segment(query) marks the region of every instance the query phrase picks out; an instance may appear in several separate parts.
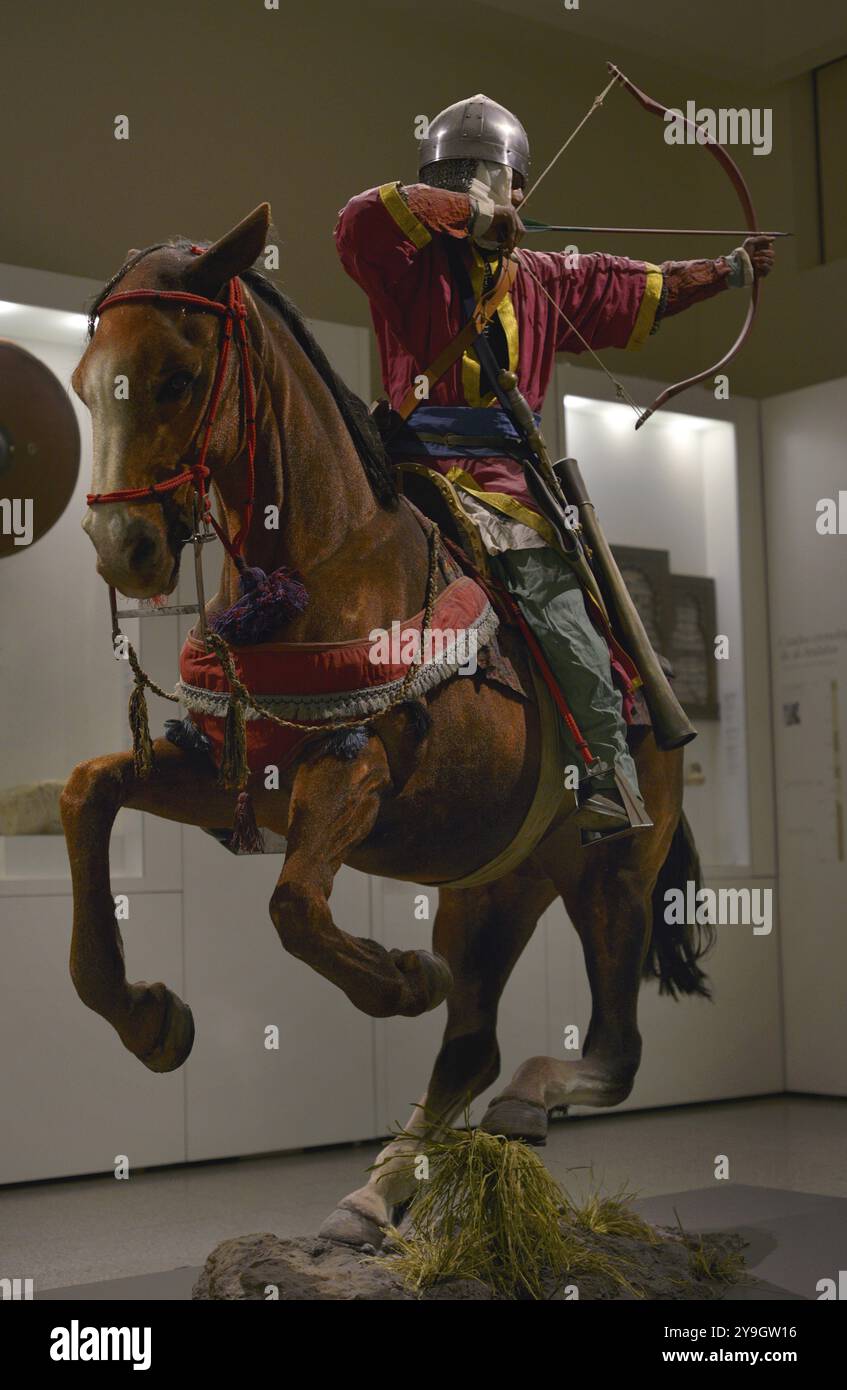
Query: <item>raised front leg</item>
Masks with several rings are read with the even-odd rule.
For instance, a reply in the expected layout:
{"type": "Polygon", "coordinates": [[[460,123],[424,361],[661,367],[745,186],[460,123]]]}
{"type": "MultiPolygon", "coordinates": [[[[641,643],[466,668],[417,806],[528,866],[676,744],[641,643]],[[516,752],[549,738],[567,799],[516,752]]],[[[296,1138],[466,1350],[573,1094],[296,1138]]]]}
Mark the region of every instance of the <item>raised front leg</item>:
{"type": "Polygon", "coordinates": [[[334,924],[328,900],[336,873],[350,850],[368,836],[376,822],[381,798],[390,785],[390,774],[382,743],[375,737],[354,761],[346,763],[329,754],[303,764],[296,771],[291,796],[286,858],[269,910],[285,949],[339,987],[359,1010],[373,1017],[415,1016],[439,1006],[451,986],[451,973],[444,959],[425,950],[409,951],[389,950],[374,940],[351,935],[334,924]]]}
{"type": "Polygon", "coordinates": [[[225,826],[233,823],[234,797],[217,789],[214,770],[202,756],[183,753],[162,739],[154,744],[156,769],[149,779],[136,778],[130,753],[110,755],[79,765],[69,778],[61,798],[61,810],[72,875],[74,912],[69,972],[82,1002],[112,1024],[126,1047],[154,1072],[167,1072],[180,1066],[190,1053],[195,1032],[190,1008],[162,983],[127,982],[123,948],[110,882],[109,843],[115,816],[122,806],[149,811],[163,817],[188,823],[225,826]]]}

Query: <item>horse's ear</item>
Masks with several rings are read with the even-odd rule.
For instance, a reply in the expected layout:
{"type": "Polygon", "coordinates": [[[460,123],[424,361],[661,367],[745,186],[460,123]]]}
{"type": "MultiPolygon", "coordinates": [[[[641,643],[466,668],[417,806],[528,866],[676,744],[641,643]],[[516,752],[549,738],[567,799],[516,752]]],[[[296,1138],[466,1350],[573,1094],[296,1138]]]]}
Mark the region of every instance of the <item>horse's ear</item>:
{"type": "Polygon", "coordinates": [[[192,291],[213,298],[229,280],[241,274],[253,264],[266,245],[271,215],[270,205],[264,202],[193,261],[186,271],[186,279],[192,291]]]}

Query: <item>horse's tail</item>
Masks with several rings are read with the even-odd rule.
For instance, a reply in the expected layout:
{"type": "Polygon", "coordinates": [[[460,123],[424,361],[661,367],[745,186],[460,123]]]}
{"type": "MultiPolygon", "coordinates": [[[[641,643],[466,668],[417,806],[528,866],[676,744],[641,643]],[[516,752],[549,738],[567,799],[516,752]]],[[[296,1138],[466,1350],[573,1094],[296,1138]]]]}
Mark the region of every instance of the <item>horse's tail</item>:
{"type": "Polygon", "coordinates": [[[659,992],[677,998],[679,994],[698,995],[709,998],[711,994],[706,976],[697,963],[713,946],[715,935],[714,926],[706,925],[668,923],[666,919],[666,893],[671,889],[680,889],[687,900],[686,885],[692,881],[698,891],[701,884],[701,864],[691,829],[685,814],[681,813],[667,856],[657,878],[652,897],[652,936],[642,971],[644,978],[659,979],[659,992]]]}

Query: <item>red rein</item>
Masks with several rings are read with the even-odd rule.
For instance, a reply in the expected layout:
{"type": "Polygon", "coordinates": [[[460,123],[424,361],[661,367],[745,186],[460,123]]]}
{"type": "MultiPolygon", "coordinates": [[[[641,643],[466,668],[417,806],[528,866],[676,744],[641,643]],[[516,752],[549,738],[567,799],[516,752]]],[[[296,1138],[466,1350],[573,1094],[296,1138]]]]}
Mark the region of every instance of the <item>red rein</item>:
{"type": "MultiPolygon", "coordinates": [[[[176,476],[148,486],[87,495],[86,500],[89,506],[105,503],[159,501],[186,483],[193,483],[197,495],[201,520],[209,522],[232,558],[237,561],[241,558],[250,528],[254,503],[256,431],[254,386],[249,364],[249,346],[246,328],[247,311],[240,280],[234,278],[228,282],[226,303],[190,293],[142,288],[112,294],[98,307],[98,316],[109,308],[128,303],[174,303],[189,309],[214,313],[224,320],[224,329],[219,347],[218,360],[204,427],[201,420],[196,433],[202,435],[197,459],[176,476]],[[234,329],[236,325],[243,398],[248,468],[248,494],[242,523],[231,543],[211,513],[211,500],[205,483],[210,473],[206,461],[223,389],[234,329]]],[[[192,247],[192,254],[202,254],[202,248],[192,247]]]]}

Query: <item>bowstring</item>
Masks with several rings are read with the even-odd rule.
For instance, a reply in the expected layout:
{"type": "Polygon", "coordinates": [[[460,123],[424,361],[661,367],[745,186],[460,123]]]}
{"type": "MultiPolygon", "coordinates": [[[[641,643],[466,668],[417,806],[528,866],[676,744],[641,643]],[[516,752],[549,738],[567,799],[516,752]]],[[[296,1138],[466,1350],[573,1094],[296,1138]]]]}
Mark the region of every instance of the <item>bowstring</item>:
{"type": "Polygon", "coordinates": [[[595,97],[592,103],[577,125],[571,132],[545,168],[532,185],[524,197],[520,206],[525,207],[530,198],[535,192],[545,177],[551,170],[579,132],[598,108],[603,105],[605,98],[610,90],[619,82],[619,76],[615,74],[602,92],[595,97]]]}
{"type": "Polygon", "coordinates": [[[517,249],[511,254],[510,259],[515,259],[519,265],[529,276],[578,340],[600,368],[613,386],[617,398],[628,405],[640,420],[644,412],[623,385],[610,370],[556,301],[543,284],[530,268],[530,266],[517,249]]]}
{"type": "MultiPolygon", "coordinates": [[[[644,413],[617,378],[606,365],[531,269],[516,248],[510,255],[535,283],[560,317],[603,372],[614,388],[617,399],[626,402],[640,420],[644,413]]],[[[543,180],[597,109],[602,106],[608,93],[620,80],[616,72],[602,92],[597,95],[585,113],[535,181],[519,205],[519,215],[543,180]]]]}

